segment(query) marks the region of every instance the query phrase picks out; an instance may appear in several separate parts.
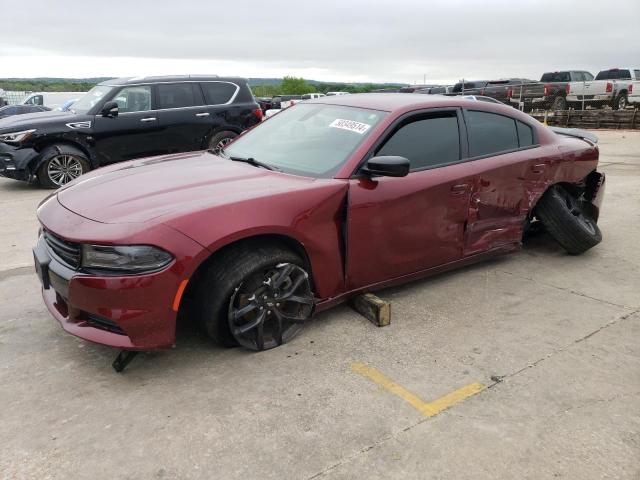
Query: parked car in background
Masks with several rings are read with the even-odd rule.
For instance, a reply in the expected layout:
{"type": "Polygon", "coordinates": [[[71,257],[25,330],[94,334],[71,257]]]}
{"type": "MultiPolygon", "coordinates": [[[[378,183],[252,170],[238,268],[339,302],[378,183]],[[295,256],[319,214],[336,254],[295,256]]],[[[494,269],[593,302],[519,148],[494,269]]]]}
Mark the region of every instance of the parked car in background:
{"type": "Polygon", "coordinates": [[[19,103],[23,105],[34,105],[45,106],[52,110],[57,109],[70,100],[79,98],[87,93],[85,92],[41,92],[37,93],[31,93],[19,103]]]}
{"type": "Polygon", "coordinates": [[[0,107],[7,105],[8,105],[8,101],[6,93],[1,87],[0,90],[0,107]]]}
{"type": "Polygon", "coordinates": [[[264,113],[268,110],[272,108],[272,98],[270,97],[256,97],[255,99],[264,113]]]}
{"type": "Polygon", "coordinates": [[[0,108],[0,118],[4,118],[17,115],[22,115],[32,113],[36,113],[50,111],[48,107],[33,105],[7,105],[0,108]]]}
{"type": "Polygon", "coordinates": [[[76,102],[68,112],[50,112],[12,117],[0,120],[0,175],[20,180],[37,180],[43,187],[57,188],[96,167],[145,156],[200,150],[208,148],[218,151],[243,131],[259,123],[263,115],[250,90],[245,79],[233,77],[201,76],[168,76],[112,79],[99,84],[76,102]]]}
{"type": "Polygon", "coordinates": [[[399,90],[400,93],[429,93],[421,90],[427,90],[431,88],[440,87],[440,85],[408,85],[410,86],[401,87],[399,90]]]}
{"type": "Polygon", "coordinates": [[[476,95],[493,98],[501,103],[509,105],[511,104],[510,99],[510,91],[511,91],[521,85],[533,83],[534,81],[529,79],[515,78],[506,79],[491,80],[483,87],[477,89],[465,90],[464,94],[476,95]]]}
{"type": "Polygon", "coordinates": [[[486,80],[475,80],[473,81],[462,81],[455,84],[451,90],[451,95],[470,94],[480,94],[481,89],[487,85],[488,81],[486,80]]]}
{"type": "Polygon", "coordinates": [[[350,92],[340,91],[332,91],[326,93],[326,96],[337,96],[346,95],[350,95],[350,92]]]}
{"type": "Polygon", "coordinates": [[[309,93],[301,96],[301,100],[307,100],[320,98],[325,96],[325,94],[321,93],[309,93]]]}
{"type": "Polygon", "coordinates": [[[67,101],[60,106],[61,107],[56,108],[56,110],[65,112],[70,110],[71,106],[76,102],[78,101],[78,98],[76,98],[67,101]]]}
{"type": "Polygon", "coordinates": [[[585,105],[600,106],[610,106],[616,110],[626,108],[629,103],[628,98],[628,87],[631,80],[640,80],[640,69],[636,68],[615,68],[601,71],[600,71],[593,80],[582,82],[575,82],[570,84],[570,90],[567,95],[567,101],[572,102],[576,104],[584,102],[585,105]]]}
{"type": "Polygon", "coordinates": [[[452,93],[453,85],[436,85],[438,86],[434,86],[419,88],[410,93],[427,94],[447,94],[452,93]]]}
{"type": "Polygon", "coordinates": [[[590,72],[578,70],[547,72],[543,74],[539,82],[534,82],[517,86],[513,86],[508,93],[511,102],[516,107],[520,106],[526,111],[536,108],[540,109],[559,110],[565,110],[568,106],[568,98],[571,82],[583,82],[592,80],[593,76],[590,72]]]}
{"type": "Polygon", "coordinates": [[[302,95],[277,95],[272,98],[271,103],[271,109],[279,109],[286,108],[290,106],[291,102],[299,101],[302,99],[302,95]]]}
{"type": "Polygon", "coordinates": [[[503,105],[455,97],[377,93],[324,98],[299,103],[244,134],[217,155],[209,151],[141,159],[97,170],[57,191],[39,206],[37,215],[42,228],[34,254],[45,305],[65,331],[87,340],[126,350],[169,348],[176,342],[176,318],[196,319],[213,340],[225,346],[241,345],[254,351],[277,347],[295,336],[315,311],[322,311],[359,293],[396,285],[520,249],[525,229],[536,219],[569,252],[576,255],[596,245],[602,237],[597,222],[604,191],[604,175],[597,171],[599,153],[591,135],[579,131],[559,129],[560,135],[522,112],[503,105]]]}

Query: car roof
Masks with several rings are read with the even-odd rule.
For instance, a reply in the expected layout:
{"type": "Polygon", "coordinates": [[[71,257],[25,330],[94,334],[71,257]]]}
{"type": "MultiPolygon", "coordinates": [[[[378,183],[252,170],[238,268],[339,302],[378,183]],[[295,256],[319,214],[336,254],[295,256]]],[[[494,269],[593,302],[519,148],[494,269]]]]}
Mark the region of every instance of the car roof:
{"type": "Polygon", "coordinates": [[[171,76],[159,76],[137,77],[125,77],[117,78],[101,82],[99,85],[116,86],[145,84],[158,83],[194,81],[246,81],[246,79],[239,77],[220,77],[216,75],[175,75],[171,76]]]}
{"type": "Polygon", "coordinates": [[[470,100],[464,99],[459,96],[428,95],[413,93],[364,93],[338,96],[327,96],[307,101],[304,103],[328,104],[371,109],[391,112],[397,110],[407,110],[425,108],[456,106],[465,106],[470,107],[477,106],[479,102],[475,100],[470,100]]]}

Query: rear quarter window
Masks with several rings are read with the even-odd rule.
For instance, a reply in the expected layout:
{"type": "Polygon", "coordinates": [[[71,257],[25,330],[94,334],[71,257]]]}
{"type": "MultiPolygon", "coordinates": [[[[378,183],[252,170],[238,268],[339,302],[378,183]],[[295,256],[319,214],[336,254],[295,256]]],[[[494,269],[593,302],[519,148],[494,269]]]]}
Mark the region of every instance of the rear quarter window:
{"type": "Polygon", "coordinates": [[[523,148],[531,146],[535,144],[534,142],[533,129],[528,125],[520,121],[516,121],[518,137],[519,144],[520,148],[523,148]]]}
{"type": "Polygon", "coordinates": [[[469,148],[469,153],[470,157],[474,157],[490,155],[512,150],[519,149],[518,135],[515,119],[502,115],[486,112],[469,110],[464,114],[467,124],[469,148]]]}
{"type": "Polygon", "coordinates": [[[216,105],[225,104],[231,101],[239,87],[233,83],[219,82],[206,82],[201,84],[205,96],[205,100],[208,105],[216,105]]]}

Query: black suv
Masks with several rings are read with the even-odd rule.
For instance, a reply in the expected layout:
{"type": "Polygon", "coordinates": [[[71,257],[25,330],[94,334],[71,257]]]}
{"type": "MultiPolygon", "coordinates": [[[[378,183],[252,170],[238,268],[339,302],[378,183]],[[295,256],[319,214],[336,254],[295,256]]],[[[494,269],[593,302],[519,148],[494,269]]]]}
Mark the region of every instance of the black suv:
{"type": "Polygon", "coordinates": [[[259,123],[262,118],[262,112],[255,100],[245,79],[213,76],[172,76],[168,77],[124,78],[106,81],[98,85],[72,105],[69,112],[48,112],[15,116],[0,120],[0,175],[19,180],[37,181],[45,187],[58,188],[91,169],[113,163],[141,157],[206,149],[220,150],[241,132],[259,123]]]}

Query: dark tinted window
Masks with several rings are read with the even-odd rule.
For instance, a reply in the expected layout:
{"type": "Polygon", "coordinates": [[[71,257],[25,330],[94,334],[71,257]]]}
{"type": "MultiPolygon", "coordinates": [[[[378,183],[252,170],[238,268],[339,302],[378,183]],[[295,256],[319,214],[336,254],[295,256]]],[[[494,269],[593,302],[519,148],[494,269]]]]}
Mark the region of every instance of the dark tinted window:
{"type": "Polygon", "coordinates": [[[515,120],[506,116],[486,112],[474,111],[466,111],[466,117],[469,140],[469,155],[473,157],[493,154],[518,148],[518,138],[516,128],[515,120]]]}
{"type": "Polygon", "coordinates": [[[415,121],[401,127],[379,150],[375,155],[392,155],[405,157],[410,160],[412,170],[450,164],[458,162],[460,158],[459,147],[459,135],[457,117],[454,115],[450,116],[433,117],[415,121]]]}
{"type": "Polygon", "coordinates": [[[530,146],[534,144],[533,135],[533,131],[531,127],[519,121],[516,120],[518,137],[519,141],[520,148],[530,146]]]}
{"type": "Polygon", "coordinates": [[[570,76],[570,72],[549,72],[542,75],[540,82],[570,82],[571,80],[570,76]]]}
{"type": "Polygon", "coordinates": [[[196,83],[178,83],[174,84],[158,84],[157,88],[159,109],[178,108],[196,106],[202,103],[199,99],[200,96],[194,87],[198,88],[196,83]]]}
{"type": "Polygon", "coordinates": [[[631,75],[630,70],[624,69],[613,69],[599,72],[596,77],[596,80],[605,80],[626,79],[631,79],[631,75]]]}
{"type": "Polygon", "coordinates": [[[207,82],[201,84],[205,96],[205,100],[208,105],[214,105],[225,104],[230,101],[238,88],[235,84],[222,82],[207,82]]]}
{"type": "MultiPolygon", "coordinates": [[[[472,82],[464,82],[464,90],[467,90],[481,88],[485,87],[488,83],[485,81],[476,81],[472,82]]],[[[460,83],[455,84],[453,88],[453,92],[459,92],[463,91],[463,85],[460,81],[460,83]]]]}

